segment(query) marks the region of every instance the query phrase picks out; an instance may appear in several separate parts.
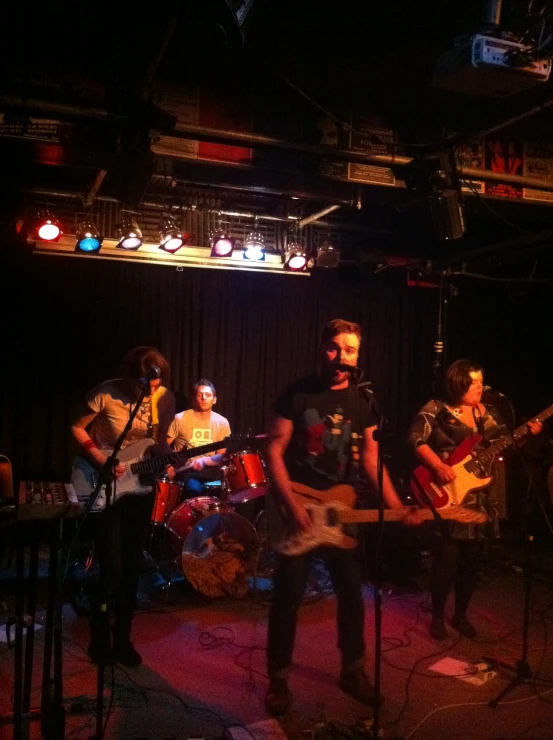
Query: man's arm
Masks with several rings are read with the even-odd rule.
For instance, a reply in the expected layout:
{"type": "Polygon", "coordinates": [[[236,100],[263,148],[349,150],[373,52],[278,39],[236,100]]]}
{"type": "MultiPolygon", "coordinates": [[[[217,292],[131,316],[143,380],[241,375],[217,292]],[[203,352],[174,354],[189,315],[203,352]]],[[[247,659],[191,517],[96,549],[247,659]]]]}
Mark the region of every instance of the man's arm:
{"type": "Polygon", "coordinates": [[[292,491],[290,478],[284,460],[284,453],[290,442],[293,432],[293,422],[278,415],[273,419],[268,431],[268,438],[266,450],[266,456],[267,464],[276,493],[298,528],[305,530],[310,529],[311,521],[308,514],[302,506],[297,504],[292,491]]]}
{"type": "MultiPolygon", "coordinates": [[[[364,434],[364,443],[361,458],[362,465],[374,488],[378,491],[378,450],[379,444],[375,437],[377,430],[377,426],[373,426],[365,429],[364,434]]],[[[384,465],[383,474],[383,496],[385,502],[389,508],[404,508],[404,504],[401,501],[397,493],[387,470],[384,465]]]]}
{"type": "MultiPolygon", "coordinates": [[[[77,419],[74,420],[70,427],[70,434],[79,447],[79,453],[91,463],[94,468],[100,470],[106,462],[107,457],[98,447],[87,431],[88,427],[96,417],[99,414],[87,405],[81,412],[77,419]]],[[[119,464],[116,469],[116,472],[118,477],[125,472],[125,465],[119,464]]]]}

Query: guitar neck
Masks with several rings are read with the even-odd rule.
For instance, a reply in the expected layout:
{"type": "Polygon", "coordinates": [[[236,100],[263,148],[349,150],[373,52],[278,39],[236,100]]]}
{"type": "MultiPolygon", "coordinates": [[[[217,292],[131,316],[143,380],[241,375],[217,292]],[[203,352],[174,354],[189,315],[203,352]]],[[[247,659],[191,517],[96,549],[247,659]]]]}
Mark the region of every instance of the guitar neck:
{"type": "MultiPolygon", "coordinates": [[[[529,434],[530,430],[527,423],[525,423],[514,430],[512,434],[506,435],[495,442],[488,448],[478,454],[478,459],[484,463],[488,463],[492,462],[496,455],[501,452],[512,444],[517,442],[529,434]]],[[[552,405],[533,418],[536,421],[543,422],[553,415],[553,405],[552,405]]]]}
{"type": "MultiPolygon", "coordinates": [[[[342,510],[337,513],[339,523],[343,524],[360,523],[366,523],[377,522],[379,518],[379,513],[378,509],[362,510],[364,509],[353,509],[351,510],[342,510]]],[[[400,521],[406,517],[413,509],[407,507],[401,508],[386,509],[383,513],[385,521],[400,521]]],[[[434,518],[431,510],[425,511],[423,517],[428,518],[434,518]]]]}
{"type": "Polygon", "coordinates": [[[180,465],[185,463],[188,459],[220,449],[227,446],[227,440],[223,440],[199,447],[194,447],[153,458],[146,459],[136,462],[131,465],[131,472],[135,475],[143,475],[151,473],[157,473],[168,465],[172,465],[176,463],[180,465]]]}

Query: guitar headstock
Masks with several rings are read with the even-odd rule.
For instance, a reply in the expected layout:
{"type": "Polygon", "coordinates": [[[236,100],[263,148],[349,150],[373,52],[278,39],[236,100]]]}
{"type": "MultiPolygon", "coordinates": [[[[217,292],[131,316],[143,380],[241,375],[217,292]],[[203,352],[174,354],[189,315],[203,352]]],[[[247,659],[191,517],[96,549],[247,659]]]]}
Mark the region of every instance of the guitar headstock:
{"type": "Polygon", "coordinates": [[[255,444],[255,437],[251,437],[247,435],[232,433],[223,440],[221,441],[220,445],[226,447],[226,455],[238,452],[246,448],[251,447],[254,442],[255,444]]]}

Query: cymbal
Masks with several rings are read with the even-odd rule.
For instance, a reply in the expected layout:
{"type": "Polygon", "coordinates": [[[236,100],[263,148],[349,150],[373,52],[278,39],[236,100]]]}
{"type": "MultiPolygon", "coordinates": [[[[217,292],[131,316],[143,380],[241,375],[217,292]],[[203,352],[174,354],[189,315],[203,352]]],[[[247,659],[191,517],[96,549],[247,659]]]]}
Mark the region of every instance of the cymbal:
{"type": "Polygon", "coordinates": [[[254,438],[259,439],[263,439],[268,438],[268,434],[265,433],[256,435],[255,436],[254,438]]]}

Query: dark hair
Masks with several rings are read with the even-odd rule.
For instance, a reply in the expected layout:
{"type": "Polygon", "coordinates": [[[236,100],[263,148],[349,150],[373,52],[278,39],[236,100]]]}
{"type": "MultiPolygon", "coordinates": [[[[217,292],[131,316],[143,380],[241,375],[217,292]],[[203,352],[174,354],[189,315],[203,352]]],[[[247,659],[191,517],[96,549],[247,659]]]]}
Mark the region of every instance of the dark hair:
{"type": "Polygon", "coordinates": [[[460,359],[453,362],[446,370],[444,382],[444,388],[447,399],[452,403],[459,403],[470,387],[472,382],[470,375],[471,372],[483,372],[483,367],[479,364],[469,359],[460,359]]]}
{"type": "Polygon", "coordinates": [[[321,332],[321,339],[320,341],[321,345],[326,344],[329,340],[342,333],[355,334],[361,341],[362,333],[361,327],[359,324],[341,319],[334,319],[325,324],[321,332]]]}
{"type": "Polygon", "coordinates": [[[212,382],[204,378],[199,380],[195,383],[193,390],[194,391],[194,395],[196,395],[197,389],[201,386],[205,386],[209,387],[212,391],[213,395],[216,396],[216,391],[215,387],[212,382]]]}
{"type": "Polygon", "coordinates": [[[149,346],[138,346],[128,352],[124,357],[122,361],[120,370],[122,377],[126,380],[130,380],[135,381],[144,376],[153,365],[159,366],[161,372],[161,380],[163,385],[167,387],[170,381],[170,365],[168,361],[164,356],[157,348],[149,346]]]}

